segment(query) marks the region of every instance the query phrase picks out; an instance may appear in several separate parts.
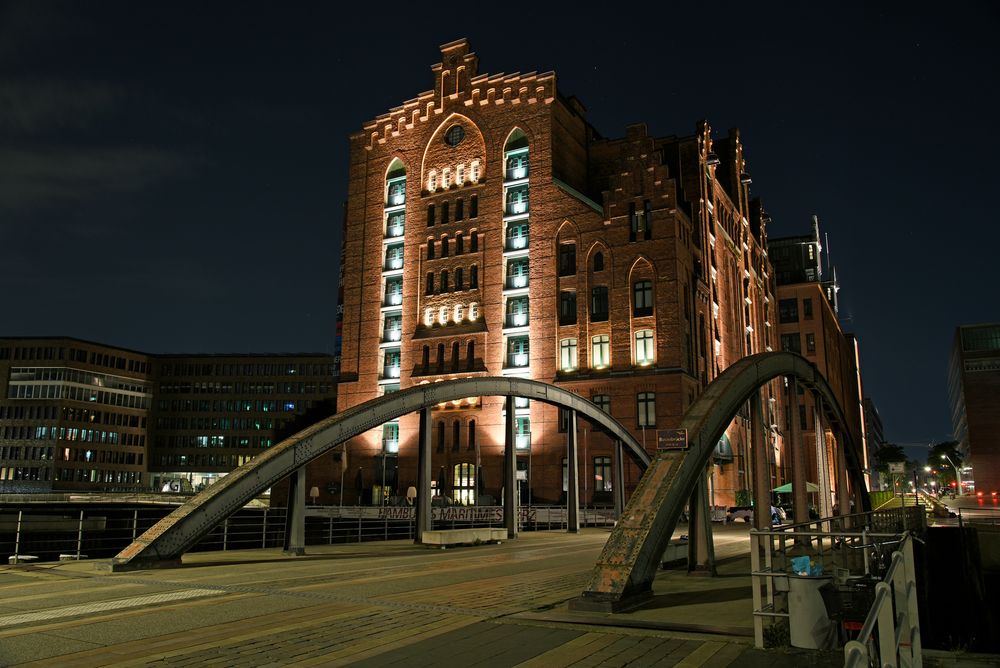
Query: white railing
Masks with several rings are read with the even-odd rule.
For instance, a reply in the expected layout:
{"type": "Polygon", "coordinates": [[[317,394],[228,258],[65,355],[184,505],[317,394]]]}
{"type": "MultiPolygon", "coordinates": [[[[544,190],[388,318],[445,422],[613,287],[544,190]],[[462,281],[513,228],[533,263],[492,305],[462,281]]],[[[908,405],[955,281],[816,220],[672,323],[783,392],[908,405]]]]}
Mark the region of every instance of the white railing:
{"type": "Polygon", "coordinates": [[[877,584],[874,603],[864,623],[857,639],[848,641],[845,646],[845,668],[870,665],[870,657],[878,656],[879,664],[883,667],[922,668],[922,654],[912,541],[912,537],[907,534],[897,550],[892,553],[891,563],[884,579],[877,584]]]}
{"type": "MultiPolygon", "coordinates": [[[[858,637],[845,643],[845,666],[869,665],[869,657],[878,657],[877,665],[919,668],[922,663],[911,531],[919,531],[925,526],[921,508],[908,508],[822,519],[800,524],[777,526],[769,530],[751,530],[751,567],[755,646],[764,648],[764,625],[766,618],[791,620],[790,612],[782,597],[788,590],[792,557],[806,555],[821,567],[824,578],[871,583],[876,579],[872,608],[865,617],[858,637]],[[891,558],[887,554],[886,546],[894,546],[891,558]]],[[[837,628],[838,639],[846,630],[837,628]]],[[[868,602],[858,611],[863,615],[868,602]]],[[[828,607],[828,616],[834,616],[828,607]]]]}

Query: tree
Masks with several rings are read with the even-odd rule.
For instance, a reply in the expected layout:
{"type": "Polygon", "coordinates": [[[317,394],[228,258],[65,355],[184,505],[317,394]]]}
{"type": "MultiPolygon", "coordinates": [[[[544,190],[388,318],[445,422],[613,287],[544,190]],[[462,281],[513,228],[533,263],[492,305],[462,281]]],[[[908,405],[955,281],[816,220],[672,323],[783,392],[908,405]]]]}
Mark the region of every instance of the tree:
{"type": "Polygon", "coordinates": [[[889,468],[890,463],[902,462],[903,463],[907,462],[907,456],[902,446],[890,443],[886,443],[873,453],[873,458],[875,462],[875,468],[883,481],[890,479],[889,468]]]}
{"type": "Polygon", "coordinates": [[[931,445],[928,464],[939,472],[938,477],[941,487],[949,487],[953,481],[957,483],[954,465],[963,466],[963,457],[957,449],[958,441],[946,441],[931,445]]]}

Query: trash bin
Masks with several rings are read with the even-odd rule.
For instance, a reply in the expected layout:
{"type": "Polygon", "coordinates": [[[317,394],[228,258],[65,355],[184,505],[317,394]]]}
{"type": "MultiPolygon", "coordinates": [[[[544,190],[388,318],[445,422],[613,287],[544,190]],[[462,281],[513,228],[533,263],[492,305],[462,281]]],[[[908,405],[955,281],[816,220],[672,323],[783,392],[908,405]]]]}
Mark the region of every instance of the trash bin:
{"type": "Polygon", "coordinates": [[[834,579],[829,576],[808,576],[788,574],[789,591],[787,596],[790,627],[790,642],[793,647],[809,649],[830,649],[836,647],[836,628],[829,618],[820,588],[834,579]]]}

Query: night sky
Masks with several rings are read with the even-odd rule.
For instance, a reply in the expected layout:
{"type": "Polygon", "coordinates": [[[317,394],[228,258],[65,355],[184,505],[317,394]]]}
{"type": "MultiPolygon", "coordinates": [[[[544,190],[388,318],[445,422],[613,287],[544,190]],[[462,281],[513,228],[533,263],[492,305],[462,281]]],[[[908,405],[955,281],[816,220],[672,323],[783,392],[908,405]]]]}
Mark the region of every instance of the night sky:
{"type": "Polygon", "coordinates": [[[880,409],[889,440],[912,446],[950,438],[947,368],[955,325],[1000,321],[996,260],[1000,237],[989,164],[998,154],[998,11],[992,3],[913,3],[870,9],[848,3],[787,3],[783,9],[760,10],[755,3],[686,3],[685,8],[624,5],[615,16],[577,11],[549,15],[538,5],[484,3],[409,3],[409,13],[376,3],[345,11],[331,2],[0,2],[0,336],[66,335],[149,352],[265,352],[332,351],[342,208],[347,193],[348,135],[372,118],[432,87],[439,45],[466,36],[480,59],[480,73],[556,71],[561,92],[581,98],[593,125],[606,137],[622,136],[628,123],[645,122],[655,135],[689,135],[704,117],[721,137],[729,127],[741,128],[756,194],[773,216],[772,237],[807,234],[812,214],[818,215],[839,273],[844,328],[859,335],[865,388],[880,409]]]}

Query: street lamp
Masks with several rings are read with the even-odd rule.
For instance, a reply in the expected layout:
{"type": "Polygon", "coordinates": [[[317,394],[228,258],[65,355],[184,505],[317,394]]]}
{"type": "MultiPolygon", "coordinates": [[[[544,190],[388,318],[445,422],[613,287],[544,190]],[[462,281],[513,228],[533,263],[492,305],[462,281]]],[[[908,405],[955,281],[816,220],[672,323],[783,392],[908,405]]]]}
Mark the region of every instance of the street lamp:
{"type": "Polygon", "coordinates": [[[945,453],[941,453],[941,459],[949,462],[954,469],[955,473],[959,496],[962,494],[962,487],[961,474],[960,469],[949,456],[945,453]]]}

